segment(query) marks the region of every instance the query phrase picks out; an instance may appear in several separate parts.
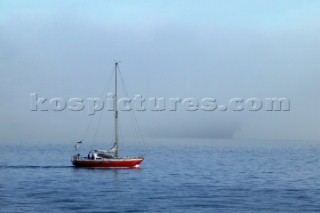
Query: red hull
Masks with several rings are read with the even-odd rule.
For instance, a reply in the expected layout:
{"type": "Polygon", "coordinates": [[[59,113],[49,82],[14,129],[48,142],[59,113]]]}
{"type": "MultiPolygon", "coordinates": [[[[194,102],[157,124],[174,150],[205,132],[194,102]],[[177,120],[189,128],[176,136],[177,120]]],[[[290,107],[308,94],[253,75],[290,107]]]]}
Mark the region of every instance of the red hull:
{"type": "Polygon", "coordinates": [[[74,166],[85,167],[97,167],[116,168],[122,168],[139,167],[141,163],[144,159],[142,158],[128,159],[124,159],[120,158],[118,159],[114,159],[94,160],[86,160],[88,159],[82,160],[84,159],[77,160],[73,160],[72,163],[74,166]]]}

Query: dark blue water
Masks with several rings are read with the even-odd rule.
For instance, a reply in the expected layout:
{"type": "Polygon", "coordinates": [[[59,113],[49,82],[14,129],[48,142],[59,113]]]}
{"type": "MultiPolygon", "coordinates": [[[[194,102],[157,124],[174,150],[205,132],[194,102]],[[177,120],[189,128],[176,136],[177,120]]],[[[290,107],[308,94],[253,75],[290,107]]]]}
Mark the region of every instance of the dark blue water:
{"type": "Polygon", "coordinates": [[[292,141],[254,141],[232,140],[201,140],[191,139],[167,140],[160,140],[146,140],[146,147],[126,146],[128,153],[145,151],[145,160],[140,169],[96,169],[76,168],[71,166],[70,159],[73,144],[59,145],[0,145],[0,212],[159,212],[320,212],[320,144],[316,142],[292,141]]]}

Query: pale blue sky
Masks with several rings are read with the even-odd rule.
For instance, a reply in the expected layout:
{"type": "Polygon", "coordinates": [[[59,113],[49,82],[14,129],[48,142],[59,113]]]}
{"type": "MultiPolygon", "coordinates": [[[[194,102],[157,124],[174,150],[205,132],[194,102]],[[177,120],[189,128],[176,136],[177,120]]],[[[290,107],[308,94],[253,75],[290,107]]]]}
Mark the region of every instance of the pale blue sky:
{"type": "Polygon", "coordinates": [[[28,141],[33,142],[50,140],[60,142],[77,140],[86,127],[89,119],[86,113],[62,112],[29,112],[29,93],[36,92],[43,97],[98,97],[115,59],[122,61],[121,68],[127,84],[130,94],[141,94],[146,97],[213,97],[224,103],[231,97],[256,97],[260,98],[277,97],[290,97],[292,107],[290,112],[211,112],[137,113],[145,135],[149,137],[223,137],[273,139],[297,139],[320,140],[320,102],[318,97],[320,73],[319,51],[320,47],[320,1],[314,1],[63,1],[0,1],[0,89],[1,143],[5,141],[28,141]]]}

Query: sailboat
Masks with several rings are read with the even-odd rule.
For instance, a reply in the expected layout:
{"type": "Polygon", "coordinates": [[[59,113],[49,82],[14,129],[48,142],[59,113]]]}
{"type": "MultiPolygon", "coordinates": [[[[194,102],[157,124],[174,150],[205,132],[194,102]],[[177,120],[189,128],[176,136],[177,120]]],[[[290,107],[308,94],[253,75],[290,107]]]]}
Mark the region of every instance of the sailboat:
{"type": "Polygon", "coordinates": [[[119,116],[118,109],[118,97],[117,95],[118,91],[117,80],[118,66],[118,62],[116,62],[115,65],[115,95],[114,99],[115,103],[114,121],[115,123],[115,140],[114,144],[112,148],[107,150],[90,150],[87,157],[82,156],[78,151],[78,149],[82,141],[76,143],[75,148],[75,152],[72,156],[71,160],[73,165],[79,167],[93,167],[116,168],[126,168],[139,167],[142,162],[145,158],[143,156],[135,157],[119,157],[118,153],[119,151],[118,123],[119,116]]]}

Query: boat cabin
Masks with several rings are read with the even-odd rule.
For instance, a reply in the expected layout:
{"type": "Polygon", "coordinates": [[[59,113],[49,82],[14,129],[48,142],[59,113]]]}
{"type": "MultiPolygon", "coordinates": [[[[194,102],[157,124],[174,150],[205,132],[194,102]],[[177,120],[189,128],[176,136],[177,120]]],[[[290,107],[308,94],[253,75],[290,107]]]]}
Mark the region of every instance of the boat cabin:
{"type": "Polygon", "coordinates": [[[100,152],[97,150],[93,150],[88,153],[88,157],[86,158],[93,160],[111,159],[116,158],[113,155],[100,152]]]}

